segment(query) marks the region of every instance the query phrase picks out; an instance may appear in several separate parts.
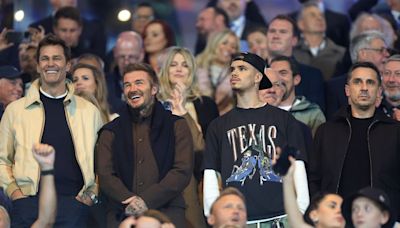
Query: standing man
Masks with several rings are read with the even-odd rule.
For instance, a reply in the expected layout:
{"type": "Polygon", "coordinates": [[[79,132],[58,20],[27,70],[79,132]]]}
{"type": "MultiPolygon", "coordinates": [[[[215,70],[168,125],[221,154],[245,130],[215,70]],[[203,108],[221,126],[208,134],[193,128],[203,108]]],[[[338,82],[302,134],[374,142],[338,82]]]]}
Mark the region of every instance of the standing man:
{"type": "Polygon", "coordinates": [[[314,143],[314,149],[309,157],[309,177],[311,194],[314,194],[319,191],[335,192],[344,197],[348,196],[367,186],[372,186],[384,190],[389,196],[394,208],[398,212],[400,208],[400,181],[399,177],[400,171],[400,158],[399,154],[400,146],[400,125],[380,111],[376,109],[376,104],[382,93],[380,72],[374,64],[367,62],[357,62],[350,69],[345,87],[345,92],[351,106],[342,108],[332,120],[322,124],[316,133],[314,143]]]}
{"type": "Polygon", "coordinates": [[[313,134],[319,126],[326,121],[325,117],[323,113],[317,104],[311,102],[304,96],[296,96],[295,88],[300,82],[302,78],[298,69],[298,65],[293,59],[286,56],[278,56],[271,61],[271,68],[278,73],[279,76],[282,80],[285,88],[285,92],[281,102],[279,105],[280,108],[290,112],[296,119],[304,123],[311,129],[313,134]]]}
{"type": "Polygon", "coordinates": [[[123,76],[124,94],[126,103],[120,113],[120,117],[104,126],[99,135],[98,145],[96,151],[96,171],[99,177],[100,188],[110,200],[107,218],[108,227],[116,227],[124,216],[124,211],[134,215],[139,215],[147,209],[157,209],[169,216],[177,228],[185,228],[185,204],[182,194],[183,190],[188,184],[193,172],[193,145],[190,130],[185,120],[164,109],[163,105],[155,99],[159,86],[157,75],[150,65],[141,63],[127,65],[123,76]]]}
{"type": "Polygon", "coordinates": [[[276,146],[282,147],[289,145],[299,149],[302,153],[298,156],[297,189],[298,201],[300,208],[305,209],[309,202],[307,181],[305,171],[304,158],[304,142],[300,127],[290,114],[280,109],[266,104],[258,99],[259,89],[265,89],[272,86],[264,71],[266,62],[260,57],[251,53],[241,53],[232,58],[230,80],[232,88],[236,93],[237,107],[212,122],[207,130],[206,145],[204,157],[204,201],[205,213],[208,217],[210,206],[220,194],[217,175],[221,177],[222,183],[222,188],[230,187],[236,187],[243,193],[247,200],[247,212],[249,220],[254,224],[263,224],[280,223],[285,213],[283,203],[281,177],[272,171],[272,163],[276,158],[276,146]]]}
{"type": "Polygon", "coordinates": [[[4,110],[8,104],[22,97],[23,91],[23,83],[21,78],[21,74],[15,67],[8,65],[4,65],[6,66],[0,66],[0,120],[2,116],[4,111],[4,110]]]}
{"type": "Polygon", "coordinates": [[[25,97],[9,105],[5,111],[0,124],[0,172],[0,184],[13,202],[13,209],[11,213],[12,221],[12,227],[27,227],[32,225],[38,214],[38,192],[40,177],[40,169],[31,153],[31,145],[38,142],[51,145],[56,149],[57,155],[54,165],[54,173],[56,189],[58,196],[58,213],[55,226],[74,227],[85,227],[90,205],[95,201],[97,192],[94,171],[94,147],[97,137],[97,131],[101,128],[102,124],[100,113],[96,107],[84,99],[74,95],[74,88],[71,82],[66,79],[66,73],[70,67],[70,51],[65,42],[53,35],[48,35],[39,43],[37,55],[38,66],[37,70],[41,77],[33,82],[25,97]]]}

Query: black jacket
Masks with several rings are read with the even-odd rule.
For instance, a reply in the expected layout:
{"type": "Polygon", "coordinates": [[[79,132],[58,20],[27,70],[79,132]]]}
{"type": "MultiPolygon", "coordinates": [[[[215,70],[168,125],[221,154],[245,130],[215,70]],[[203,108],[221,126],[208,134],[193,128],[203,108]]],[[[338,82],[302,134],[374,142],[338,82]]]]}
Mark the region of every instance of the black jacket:
{"type": "MultiPolygon", "coordinates": [[[[350,108],[343,107],[337,114],[334,119],[321,125],[317,130],[314,141],[314,149],[309,157],[309,182],[310,191],[312,195],[319,191],[338,192],[339,184],[341,175],[344,175],[342,171],[345,158],[348,148],[351,134],[350,115],[350,108]]],[[[385,115],[385,114],[378,110],[374,114],[374,119],[369,128],[367,141],[369,150],[371,170],[370,173],[372,186],[382,189],[389,195],[391,202],[395,210],[400,211],[400,128],[400,124],[385,115]]],[[[357,164],[354,164],[354,169],[357,169],[357,164]]]]}

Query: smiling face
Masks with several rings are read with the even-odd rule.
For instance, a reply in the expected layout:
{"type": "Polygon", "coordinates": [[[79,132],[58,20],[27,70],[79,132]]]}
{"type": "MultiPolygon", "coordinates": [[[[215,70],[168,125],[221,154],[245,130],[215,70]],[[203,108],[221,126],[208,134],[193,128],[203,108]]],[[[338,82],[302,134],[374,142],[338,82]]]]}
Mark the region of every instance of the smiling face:
{"type": "Polygon", "coordinates": [[[124,94],[126,100],[129,106],[135,109],[142,110],[147,108],[154,102],[154,98],[157,92],[157,87],[153,85],[153,84],[147,72],[143,71],[131,71],[133,72],[126,73],[123,78],[124,94]]]}
{"type": "Polygon", "coordinates": [[[69,71],[70,67],[70,63],[66,61],[66,57],[65,57],[63,48],[59,45],[49,45],[41,47],[38,60],[37,71],[40,75],[41,81],[41,85],[44,87],[51,87],[64,86],[67,71],[69,71]]]}
{"type": "Polygon", "coordinates": [[[386,99],[387,99],[394,102],[398,102],[400,99],[400,61],[394,60],[396,61],[388,61],[384,66],[384,70],[382,76],[382,83],[386,99]]]}
{"type": "Polygon", "coordinates": [[[251,52],[258,55],[264,59],[266,59],[268,56],[267,40],[266,35],[259,31],[255,31],[257,32],[250,33],[247,37],[247,42],[251,52]]]}
{"type": "Polygon", "coordinates": [[[273,106],[279,106],[282,100],[286,90],[284,84],[279,76],[276,71],[275,71],[271,68],[267,68],[266,70],[266,74],[268,78],[271,82],[272,86],[271,88],[259,90],[259,100],[260,100],[269,104],[273,106]]]}
{"type": "Polygon", "coordinates": [[[0,103],[5,106],[6,106],[13,101],[17,100],[17,99],[21,98],[23,91],[23,84],[22,79],[18,78],[17,79],[13,79],[1,78],[0,81],[0,103]]]}
{"type": "Polygon", "coordinates": [[[74,71],[73,76],[73,81],[75,88],[76,92],[85,92],[90,94],[94,96],[95,95],[96,87],[97,87],[96,83],[95,78],[91,69],[85,68],[79,68],[74,71]]]}
{"type": "Polygon", "coordinates": [[[365,197],[358,197],[353,201],[352,206],[352,220],[355,228],[379,228],[389,220],[389,213],[386,211],[382,211],[374,202],[369,199],[365,197]]]}
{"type": "Polygon", "coordinates": [[[238,48],[238,41],[235,35],[230,34],[223,38],[222,40],[215,51],[216,54],[215,61],[216,62],[221,65],[227,65],[231,60],[232,55],[237,52],[238,48]]]}
{"type": "Polygon", "coordinates": [[[226,195],[222,197],[214,203],[212,212],[207,221],[213,227],[220,227],[223,225],[235,225],[242,228],[246,227],[247,216],[247,212],[246,207],[244,203],[241,198],[235,195],[231,194],[232,195],[226,195]]]}
{"type": "Polygon", "coordinates": [[[175,84],[180,83],[186,84],[188,83],[188,79],[190,72],[190,70],[187,62],[183,55],[179,53],[177,53],[173,58],[168,70],[169,80],[171,84],[175,84]]]}

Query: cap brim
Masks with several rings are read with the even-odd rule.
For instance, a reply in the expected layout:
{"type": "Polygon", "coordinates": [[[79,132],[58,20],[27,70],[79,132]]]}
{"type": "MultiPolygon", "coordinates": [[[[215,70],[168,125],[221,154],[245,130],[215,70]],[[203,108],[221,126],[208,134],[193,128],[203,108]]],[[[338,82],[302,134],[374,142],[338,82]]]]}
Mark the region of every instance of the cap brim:
{"type": "Polygon", "coordinates": [[[260,90],[267,89],[272,87],[272,83],[271,82],[268,78],[263,72],[262,74],[263,76],[260,82],[259,89],[260,90]]]}

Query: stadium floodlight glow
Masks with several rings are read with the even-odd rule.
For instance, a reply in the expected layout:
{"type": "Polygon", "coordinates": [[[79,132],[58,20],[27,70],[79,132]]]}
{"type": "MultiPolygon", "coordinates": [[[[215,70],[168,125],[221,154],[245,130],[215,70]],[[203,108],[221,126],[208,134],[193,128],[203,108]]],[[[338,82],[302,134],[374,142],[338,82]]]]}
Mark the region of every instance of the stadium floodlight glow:
{"type": "Polygon", "coordinates": [[[19,22],[23,20],[24,18],[24,12],[23,10],[19,10],[17,11],[16,11],[14,15],[14,19],[19,22]]]}
{"type": "Polygon", "coordinates": [[[126,9],[121,9],[123,10],[119,11],[118,16],[118,20],[124,22],[130,20],[131,16],[131,12],[130,11],[126,9]]]}

